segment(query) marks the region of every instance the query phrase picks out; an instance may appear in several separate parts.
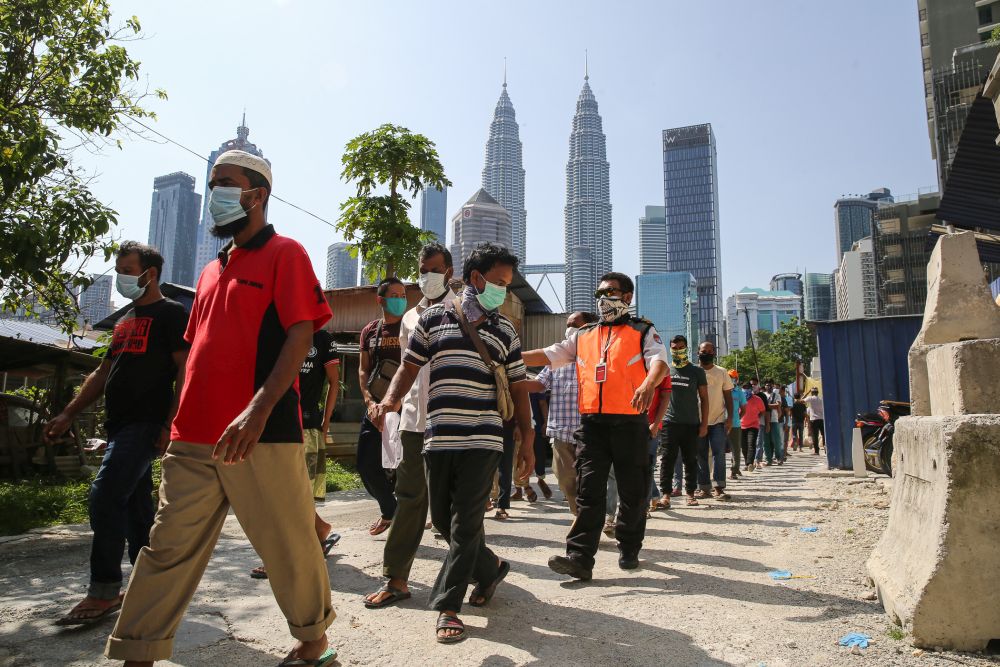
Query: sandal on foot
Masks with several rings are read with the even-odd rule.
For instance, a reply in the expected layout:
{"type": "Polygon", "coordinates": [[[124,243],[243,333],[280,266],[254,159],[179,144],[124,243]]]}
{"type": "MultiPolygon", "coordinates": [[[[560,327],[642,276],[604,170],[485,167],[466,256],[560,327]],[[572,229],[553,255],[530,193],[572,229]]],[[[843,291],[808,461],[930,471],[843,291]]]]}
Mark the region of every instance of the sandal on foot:
{"type": "Polygon", "coordinates": [[[545,499],[548,500],[552,498],[552,492],[550,488],[544,480],[540,479],[538,481],[538,485],[545,499]]]}
{"type": "Polygon", "coordinates": [[[698,500],[692,495],[687,496],[687,500],[686,504],[689,506],[698,506],[699,504],[698,500]]]}
{"type": "Polygon", "coordinates": [[[529,484],[525,488],[525,497],[529,503],[535,503],[538,499],[537,494],[529,484]]]}
{"type": "Polygon", "coordinates": [[[436,638],[438,643],[448,644],[460,642],[466,638],[464,623],[456,616],[447,615],[442,613],[439,616],[436,626],[436,638]],[[457,630],[460,632],[456,635],[444,636],[439,633],[443,630],[457,630]]]}
{"type": "Polygon", "coordinates": [[[502,508],[498,508],[495,513],[493,519],[502,521],[509,519],[509,515],[507,511],[502,508]]]}
{"type": "Polygon", "coordinates": [[[320,543],[323,549],[324,558],[328,556],[331,550],[341,539],[341,535],[334,533],[330,533],[325,540],[320,543]]]}
{"type": "Polygon", "coordinates": [[[337,651],[332,648],[328,648],[320,658],[314,659],[288,658],[279,663],[278,667],[328,667],[334,664],[337,656],[337,651]]]}
{"type": "Polygon", "coordinates": [[[378,609],[412,598],[410,591],[403,591],[386,583],[380,590],[376,592],[375,597],[382,593],[388,593],[389,595],[378,602],[373,602],[365,598],[364,601],[364,606],[369,609],[378,609]]]}
{"type": "Polygon", "coordinates": [[[524,500],[524,496],[520,487],[516,487],[514,493],[510,497],[510,501],[520,501],[524,500]]]}
{"type": "Polygon", "coordinates": [[[372,524],[369,528],[369,534],[372,536],[376,536],[384,532],[389,528],[391,524],[391,520],[381,518],[372,524]]]}
{"type": "Polygon", "coordinates": [[[730,495],[724,491],[721,487],[716,487],[713,494],[716,499],[723,500],[730,500],[730,495]]]}
{"type": "Polygon", "coordinates": [[[251,570],[250,577],[253,579],[258,579],[263,580],[268,579],[268,575],[264,566],[263,565],[255,568],[251,570]]]}
{"type": "Polygon", "coordinates": [[[93,604],[93,603],[85,605],[86,599],[77,605],[67,614],[55,622],[56,626],[84,626],[96,623],[121,609],[124,596],[120,595],[106,607],[101,607],[93,604]],[[76,615],[82,613],[89,613],[96,612],[96,614],[82,617],[76,615]]]}
{"type": "Polygon", "coordinates": [[[475,607],[482,607],[489,603],[495,593],[497,587],[510,572],[510,564],[506,561],[502,561],[499,566],[497,576],[491,584],[485,588],[480,588],[480,584],[477,583],[470,594],[469,605],[475,607]],[[478,598],[483,598],[482,602],[477,601],[478,598]]]}

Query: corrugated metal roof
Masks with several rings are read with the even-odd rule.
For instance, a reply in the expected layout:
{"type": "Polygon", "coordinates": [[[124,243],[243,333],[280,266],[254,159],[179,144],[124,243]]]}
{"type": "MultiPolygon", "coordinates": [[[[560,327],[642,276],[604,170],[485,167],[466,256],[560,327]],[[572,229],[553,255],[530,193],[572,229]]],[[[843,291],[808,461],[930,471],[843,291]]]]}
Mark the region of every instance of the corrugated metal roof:
{"type": "MultiPolygon", "coordinates": [[[[60,329],[38,322],[9,319],[0,319],[0,336],[63,348],[67,348],[68,336],[60,329]]],[[[74,338],[74,344],[68,347],[89,350],[99,346],[96,341],[85,338],[74,338]]]]}

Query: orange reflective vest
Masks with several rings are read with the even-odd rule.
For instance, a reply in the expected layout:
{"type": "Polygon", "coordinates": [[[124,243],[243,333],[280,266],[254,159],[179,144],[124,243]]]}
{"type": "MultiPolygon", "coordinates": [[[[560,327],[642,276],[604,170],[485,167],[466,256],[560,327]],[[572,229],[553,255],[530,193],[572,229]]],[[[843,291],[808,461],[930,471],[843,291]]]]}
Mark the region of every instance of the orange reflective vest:
{"type": "Polygon", "coordinates": [[[642,414],[630,406],[635,391],[645,380],[647,376],[643,353],[643,343],[652,326],[648,321],[633,318],[623,324],[609,325],[600,323],[581,328],[577,338],[577,372],[579,413],[584,414],[632,415],[642,414]],[[606,365],[603,382],[597,382],[598,365],[603,361],[606,365]]]}

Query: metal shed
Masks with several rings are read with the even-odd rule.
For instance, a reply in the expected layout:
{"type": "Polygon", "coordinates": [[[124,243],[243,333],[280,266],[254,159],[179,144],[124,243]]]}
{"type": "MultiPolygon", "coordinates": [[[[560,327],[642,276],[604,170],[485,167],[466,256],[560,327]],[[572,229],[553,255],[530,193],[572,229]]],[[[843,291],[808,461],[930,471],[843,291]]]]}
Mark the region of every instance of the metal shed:
{"type": "Polygon", "coordinates": [[[922,325],[922,315],[911,315],[857,320],[812,323],[818,334],[819,356],[822,361],[822,394],[824,405],[828,464],[830,468],[850,469],[852,465],[852,433],[856,414],[873,410],[881,400],[909,401],[908,352],[922,325]]]}

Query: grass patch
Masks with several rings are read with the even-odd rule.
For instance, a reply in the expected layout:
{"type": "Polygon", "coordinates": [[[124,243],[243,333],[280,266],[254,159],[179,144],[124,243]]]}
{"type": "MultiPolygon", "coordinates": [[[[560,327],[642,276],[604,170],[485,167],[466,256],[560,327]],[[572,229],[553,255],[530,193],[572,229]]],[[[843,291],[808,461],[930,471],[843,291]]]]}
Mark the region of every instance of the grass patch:
{"type": "Polygon", "coordinates": [[[888,637],[894,640],[899,641],[906,639],[906,632],[900,628],[894,626],[887,631],[888,637]]]}
{"type": "Polygon", "coordinates": [[[354,490],[362,487],[361,479],[353,465],[328,460],[326,470],[326,489],[327,493],[346,490],[354,490]]]}
{"type": "Polygon", "coordinates": [[[853,528],[849,528],[846,530],[846,534],[854,534],[855,530],[853,528]]]}
{"type": "Polygon", "coordinates": [[[69,480],[53,478],[0,483],[0,536],[18,535],[34,528],[71,523],[83,523],[89,521],[88,506],[89,480],[69,480]]]}

